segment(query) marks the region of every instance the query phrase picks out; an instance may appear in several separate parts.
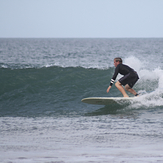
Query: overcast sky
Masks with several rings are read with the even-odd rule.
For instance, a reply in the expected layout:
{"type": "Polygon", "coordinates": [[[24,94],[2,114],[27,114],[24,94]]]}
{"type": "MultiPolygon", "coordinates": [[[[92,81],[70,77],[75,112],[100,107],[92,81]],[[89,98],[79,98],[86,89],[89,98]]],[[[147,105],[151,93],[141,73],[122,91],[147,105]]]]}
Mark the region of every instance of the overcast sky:
{"type": "Polygon", "coordinates": [[[14,37],[49,38],[115,38],[138,37],[163,37],[163,0],[0,0],[0,38],[9,37],[14,37]]]}

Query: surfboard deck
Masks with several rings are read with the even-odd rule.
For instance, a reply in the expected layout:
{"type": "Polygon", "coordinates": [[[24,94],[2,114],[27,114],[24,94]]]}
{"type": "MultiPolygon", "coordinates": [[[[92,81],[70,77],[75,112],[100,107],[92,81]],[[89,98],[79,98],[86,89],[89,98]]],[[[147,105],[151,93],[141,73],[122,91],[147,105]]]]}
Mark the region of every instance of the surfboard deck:
{"type": "Polygon", "coordinates": [[[85,98],[81,100],[83,102],[89,104],[104,105],[108,105],[113,103],[124,102],[129,102],[129,101],[134,99],[138,97],[87,97],[89,98],[85,98]]]}

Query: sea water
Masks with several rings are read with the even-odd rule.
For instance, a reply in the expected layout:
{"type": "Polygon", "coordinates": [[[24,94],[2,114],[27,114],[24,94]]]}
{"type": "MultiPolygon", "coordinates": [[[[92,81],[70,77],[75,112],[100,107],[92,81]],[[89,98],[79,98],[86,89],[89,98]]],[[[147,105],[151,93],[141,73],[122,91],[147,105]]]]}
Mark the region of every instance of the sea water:
{"type": "MultiPolygon", "coordinates": [[[[0,137],[0,162],[7,163],[41,163],[78,163],[131,162],[136,163],[143,162],[163,162],[163,75],[163,39],[159,38],[115,39],[63,39],[19,39],[1,38],[0,41],[0,137]],[[127,103],[119,103],[108,106],[93,105],[82,103],[81,99],[87,97],[123,97],[113,84],[113,86],[107,95],[106,90],[109,85],[115,69],[113,63],[114,57],[121,57],[124,63],[132,67],[139,75],[139,79],[134,88],[141,95],[137,99],[127,103]]],[[[117,79],[121,78],[120,74],[117,79]]]]}

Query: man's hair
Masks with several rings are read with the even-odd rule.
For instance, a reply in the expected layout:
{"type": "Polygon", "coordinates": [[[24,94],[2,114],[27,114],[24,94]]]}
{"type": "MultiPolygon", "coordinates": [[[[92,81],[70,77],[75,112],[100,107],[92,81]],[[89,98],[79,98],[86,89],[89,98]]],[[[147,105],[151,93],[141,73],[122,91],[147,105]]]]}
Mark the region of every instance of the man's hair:
{"type": "Polygon", "coordinates": [[[122,59],[119,57],[113,59],[117,62],[120,61],[118,62],[122,63],[122,59]]]}

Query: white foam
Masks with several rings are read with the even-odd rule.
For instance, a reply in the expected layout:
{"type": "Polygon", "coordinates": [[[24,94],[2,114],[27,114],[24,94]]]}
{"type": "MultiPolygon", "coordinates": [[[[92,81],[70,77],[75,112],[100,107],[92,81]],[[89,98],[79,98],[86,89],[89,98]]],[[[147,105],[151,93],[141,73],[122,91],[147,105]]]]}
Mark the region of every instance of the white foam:
{"type": "Polygon", "coordinates": [[[2,68],[8,68],[8,66],[6,65],[1,65],[2,68]]]}
{"type": "Polygon", "coordinates": [[[137,71],[138,74],[140,79],[138,81],[136,85],[137,92],[141,94],[139,98],[132,104],[132,108],[133,107],[139,108],[143,106],[148,108],[149,107],[159,106],[163,106],[163,70],[159,67],[151,67],[153,66],[152,63],[150,68],[149,65],[150,65],[147,61],[145,62],[141,61],[137,58],[135,56],[131,56],[124,59],[124,64],[126,64],[133,68],[133,69],[137,71]]]}
{"type": "Polygon", "coordinates": [[[163,97],[162,99],[163,95],[163,90],[160,90],[158,89],[150,93],[145,93],[144,95],[140,95],[140,97],[136,98],[133,103],[132,106],[134,108],[139,108],[143,107],[144,108],[148,108],[160,106],[163,106],[163,97]]]}
{"type": "Polygon", "coordinates": [[[126,58],[125,58],[123,62],[125,64],[126,64],[131,67],[136,71],[139,72],[143,67],[144,69],[144,65],[143,61],[141,61],[137,58],[135,56],[131,56],[126,58]]]}

